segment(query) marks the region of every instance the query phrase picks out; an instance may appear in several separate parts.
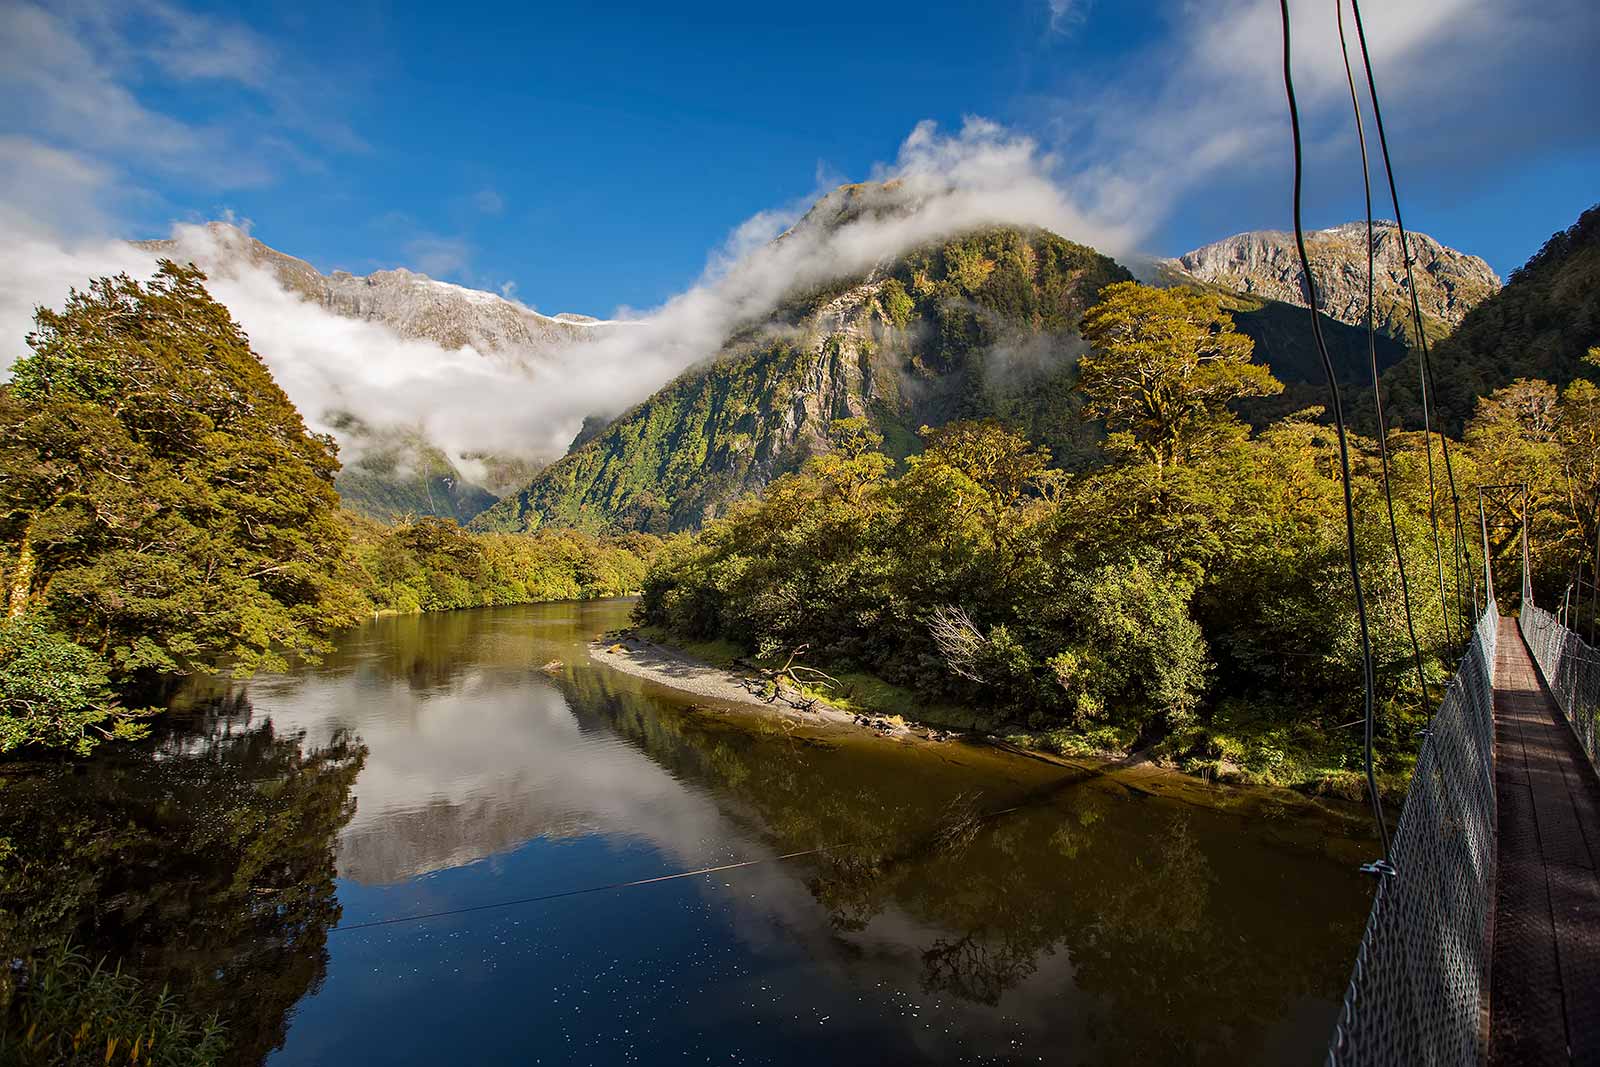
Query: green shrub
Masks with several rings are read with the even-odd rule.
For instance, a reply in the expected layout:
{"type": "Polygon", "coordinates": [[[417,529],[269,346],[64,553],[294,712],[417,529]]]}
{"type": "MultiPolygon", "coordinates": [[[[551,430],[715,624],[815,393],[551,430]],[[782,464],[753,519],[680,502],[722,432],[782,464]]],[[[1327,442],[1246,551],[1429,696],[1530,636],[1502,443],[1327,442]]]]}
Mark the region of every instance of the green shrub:
{"type": "Polygon", "coordinates": [[[146,1065],[150,1067],[210,1067],[221,1062],[226,1046],[223,1030],[215,1018],[195,1019],[187,1015],[165,989],[152,995],[136,978],[101,963],[95,964],[69,946],[14,968],[15,992],[0,1035],[0,1059],[26,1067],[94,1067],[146,1065]]]}
{"type": "Polygon", "coordinates": [[[28,615],[0,622],[0,754],[27,746],[65,749],[84,756],[101,740],[141,738],[149,729],[135,714],[117,706],[109,685],[110,669],[103,657],[46,628],[38,618],[28,615]]]}

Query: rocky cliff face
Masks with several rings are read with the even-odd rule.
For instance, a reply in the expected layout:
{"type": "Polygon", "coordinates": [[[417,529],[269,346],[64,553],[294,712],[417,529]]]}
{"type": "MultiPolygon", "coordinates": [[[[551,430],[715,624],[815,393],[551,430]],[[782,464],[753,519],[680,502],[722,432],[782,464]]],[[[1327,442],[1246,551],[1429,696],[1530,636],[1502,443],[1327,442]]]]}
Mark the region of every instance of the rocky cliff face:
{"type": "Polygon", "coordinates": [[[672,382],[475,520],[479,528],[514,530],[546,525],[608,526],[659,531],[697,527],[826,447],[832,420],[864,415],[884,434],[886,450],[901,456],[915,449],[917,427],[971,417],[1000,417],[1052,448],[1061,462],[1086,451],[1095,431],[1079,419],[1071,385],[1079,349],[1076,325],[1104,285],[1130,276],[1111,259],[1042,230],[995,229],[926,247],[788,307],[778,317],[731,338],[720,353],[672,382]]]}
{"type": "MultiPolygon", "coordinates": [[[[1303,306],[1298,255],[1292,232],[1251,231],[1210,244],[1163,264],[1179,281],[1187,277],[1245,294],[1303,306]]],[[[1447,335],[1469,311],[1501,288],[1501,281],[1481,258],[1456,251],[1424,234],[1409,233],[1414,272],[1425,331],[1432,340],[1447,335]]],[[[1364,325],[1366,290],[1365,222],[1356,222],[1307,234],[1307,245],[1323,309],[1334,319],[1352,325],[1364,325]]],[[[1374,302],[1378,329],[1397,339],[1410,341],[1414,332],[1398,228],[1390,222],[1374,224],[1375,273],[1374,302]]]]}

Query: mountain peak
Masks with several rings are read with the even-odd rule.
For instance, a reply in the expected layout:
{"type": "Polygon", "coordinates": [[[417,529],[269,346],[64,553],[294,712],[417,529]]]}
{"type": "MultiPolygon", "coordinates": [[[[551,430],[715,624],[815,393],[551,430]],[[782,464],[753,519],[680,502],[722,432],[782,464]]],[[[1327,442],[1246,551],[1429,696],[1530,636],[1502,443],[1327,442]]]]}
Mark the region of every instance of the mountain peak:
{"type": "MultiPolygon", "coordinates": [[[[1298,254],[1292,233],[1273,230],[1247,231],[1204,246],[1163,264],[1180,276],[1244,293],[1304,306],[1298,254]]],[[[1426,234],[1411,231],[1407,234],[1425,332],[1434,339],[1448,334],[1471,309],[1498,290],[1502,282],[1483,259],[1457,251],[1426,234]]],[[[1366,222],[1354,221],[1306,234],[1306,243],[1323,308],[1332,318],[1353,325],[1364,324],[1366,312],[1366,222]]],[[[1390,220],[1374,220],[1375,310],[1380,329],[1398,338],[1413,342],[1414,329],[1398,226],[1390,220]]]]}
{"type": "Polygon", "coordinates": [[[433,341],[448,349],[471,347],[485,354],[504,354],[526,365],[526,357],[560,344],[594,338],[596,330],[623,324],[567,312],[549,316],[499,294],[443,281],[402,266],[357,275],[340,269],[324,275],[309,263],[268,246],[237,225],[226,221],[211,221],[202,226],[180,227],[174,238],[133,242],[138,247],[161,255],[192,260],[210,273],[228,277],[244,265],[268,270],[285,289],[340,316],[379,321],[402,336],[433,341]]]}

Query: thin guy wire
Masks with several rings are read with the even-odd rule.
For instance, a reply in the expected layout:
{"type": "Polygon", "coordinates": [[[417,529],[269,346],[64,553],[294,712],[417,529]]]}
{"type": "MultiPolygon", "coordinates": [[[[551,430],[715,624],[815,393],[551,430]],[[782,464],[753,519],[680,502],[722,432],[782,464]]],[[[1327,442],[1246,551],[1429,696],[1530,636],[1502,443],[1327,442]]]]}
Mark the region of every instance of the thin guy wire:
{"type": "MultiPolygon", "coordinates": [[[[1287,0],[1279,0],[1282,18],[1283,74],[1291,121],[1294,162],[1293,211],[1296,244],[1302,267],[1314,338],[1328,383],[1337,433],[1344,494],[1347,551],[1361,638],[1365,719],[1370,725],[1374,710],[1374,669],[1368,620],[1358,564],[1354,506],[1346,429],[1337,379],[1320,324],[1317,292],[1304,239],[1302,212],[1303,162],[1300,122],[1292,75],[1290,21],[1287,0]]],[[[1385,863],[1389,861],[1389,840],[1373,766],[1372,754],[1369,746],[1365,753],[1365,768],[1371,803],[1385,863]]]]}
{"type": "MultiPolygon", "coordinates": [[[[1436,486],[1432,459],[1430,393],[1436,400],[1437,392],[1417,294],[1407,232],[1404,225],[1381,108],[1358,0],[1351,0],[1351,4],[1386,175],[1400,237],[1402,257],[1420,354],[1422,393],[1430,491],[1430,508],[1434,529],[1435,553],[1439,582],[1441,611],[1444,615],[1446,638],[1464,650],[1466,625],[1462,623],[1460,640],[1456,640],[1457,629],[1449,622],[1435,502],[1436,486]]],[[[1440,429],[1441,449],[1454,511],[1455,533],[1452,553],[1456,579],[1458,618],[1461,611],[1460,554],[1463,549],[1460,507],[1449,451],[1447,435],[1440,429]]]]}
{"type": "Polygon", "coordinates": [[[638,887],[733,870],[746,867],[789,860],[822,853],[845,846],[830,845],[773,856],[651,877],[567,890],[525,897],[423,913],[415,913],[360,923],[334,926],[329,933],[348,932],[454,916],[628,888],[638,887]]]}
{"type": "MultiPolygon", "coordinates": [[[[1375,253],[1374,246],[1372,195],[1369,162],[1362,115],[1350,61],[1343,18],[1343,0],[1335,0],[1338,32],[1356,126],[1361,160],[1366,213],[1366,240],[1367,262],[1366,289],[1366,325],[1377,426],[1382,486],[1401,588],[1405,621],[1418,677],[1421,705],[1426,713],[1432,708],[1412,612],[1408,575],[1399,536],[1392,492],[1384,406],[1375,343],[1374,298],[1375,253]]],[[[1372,730],[1369,722],[1366,741],[1369,750],[1372,743],[1372,730]]]]}

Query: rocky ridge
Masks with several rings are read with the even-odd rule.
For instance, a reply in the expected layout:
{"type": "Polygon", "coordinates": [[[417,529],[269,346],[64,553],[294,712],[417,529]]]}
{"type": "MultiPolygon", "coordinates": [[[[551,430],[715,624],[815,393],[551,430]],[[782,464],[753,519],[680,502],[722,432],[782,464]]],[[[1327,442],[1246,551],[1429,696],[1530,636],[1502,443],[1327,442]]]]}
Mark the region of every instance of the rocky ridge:
{"type": "MultiPolygon", "coordinates": [[[[1174,281],[1192,279],[1248,295],[1304,306],[1298,254],[1292,232],[1252,231],[1231,236],[1160,264],[1174,281]]],[[[1458,325],[1471,309],[1499,290],[1502,282],[1483,259],[1457,251],[1422,233],[1407,233],[1413,257],[1413,270],[1425,331],[1430,339],[1442,338],[1458,325]]],[[[1334,319],[1352,325],[1364,325],[1366,292],[1366,223],[1354,222],[1307,234],[1307,245],[1323,310],[1334,319]]],[[[1378,328],[1396,339],[1411,341],[1415,334],[1398,227],[1390,221],[1375,223],[1373,238],[1375,259],[1374,300],[1378,328]]]]}
{"type": "MultiPolygon", "coordinates": [[[[215,262],[200,264],[210,271],[228,271],[241,264],[267,269],[288,290],[341,316],[380,322],[404,338],[431,340],[448,349],[471,348],[534,370],[542,354],[554,348],[593,339],[608,329],[638,328],[640,323],[598,319],[573,313],[546,315],[498,294],[452,284],[401,267],[362,276],[339,270],[325,275],[305,261],[273,249],[228,222],[210,222],[204,228],[215,249],[215,262]]],[[[136,242],[136,246],[163,255],[194,255],[194,251],[187,243],[168,239],[136,242]]]]}

